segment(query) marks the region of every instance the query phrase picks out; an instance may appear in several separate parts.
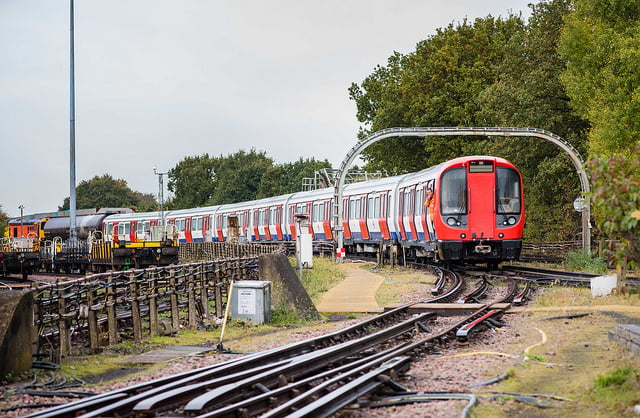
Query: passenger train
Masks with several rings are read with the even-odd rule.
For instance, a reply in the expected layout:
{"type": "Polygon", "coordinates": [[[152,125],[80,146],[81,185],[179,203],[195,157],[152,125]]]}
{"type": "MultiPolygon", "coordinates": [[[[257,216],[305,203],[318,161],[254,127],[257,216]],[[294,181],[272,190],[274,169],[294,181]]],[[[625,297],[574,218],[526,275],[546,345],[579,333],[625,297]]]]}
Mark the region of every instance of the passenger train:
{"type": "MultiPolygon", "coordinates": [[[[408,257],[444,261],[496,264],[504,260],[518,259],[520,255],[525,218],[522,180],[519,171],[505,159],[488,156],[471,156],[458,158],[418,172],[345,185],[341,205],[344,242],[347,253],[375,253],[381,249],[400,248],[408,257]]],[[[296,240],[296,214],[307,214],[310,220],[302,232],[312,234],[313,240],[332,240],[336,238],[331,223],[334,189],[328,188],[279,196],[247,202],[165,212],[166,222],[173,226],[176,239],[180,242],[234,241],[249,242],[275,242],[296,240]]],[[[131,241],[144,240],[152,226],[160,223],[160,213],[114,214],[105,219],[103,232],[106,240],[131,241]]]]}
{"type": "MultiPolygon", "coordinates": [[[[347,253],[355,254],[383,252],[396,254],[400,251],[408,258],[447,262],[484,263],[495,266],[501,261],[518,259],[521,251],[525,217],[522,180],[519,171],[505,159],[489,156],[468,156],[454,159],[418,172],[345,185],[341,202],[343,241],[347,253]]],[[[114,256],[134,258],[132,266],[177,262],[177,244],[184,242],[279,242],[296,241],[300,226],[303,234],[310,234],[315,241],[331,241],[337,238],[331,225],[334,194],[333,188],[312,190],[246,202],[163,212],[133,213],[105,213],[90,219],[100,221],[93,226],[99,231],[101,249],[94,245],[92,266],[101,263],[101,270],[115,266],[114,256]],[[298,223],[301,216],[308,218],[308,222],[298,223]],[[157,234],[164,230],[162,238],[157,234]]],[[[52,218],[22,225],[21,233],[36,234],[37,225],[48,231],[47,223],[66,224],[52,218]]],[[[15,220],[9,229],[17,236],[17,228],[15,220]]]]}

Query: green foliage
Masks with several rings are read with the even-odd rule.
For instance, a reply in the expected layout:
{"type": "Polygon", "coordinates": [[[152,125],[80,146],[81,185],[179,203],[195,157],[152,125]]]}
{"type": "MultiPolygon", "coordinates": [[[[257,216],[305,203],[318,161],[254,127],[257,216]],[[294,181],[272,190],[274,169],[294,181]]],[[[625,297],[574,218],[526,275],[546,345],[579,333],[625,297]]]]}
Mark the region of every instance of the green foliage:
{"type": "MultiPolygon", "coordinates": [[[[452,24],[428,39],[417,44],[416,51],[406,55],[396,53],[389,58],[386,67],[380,66],[358,86],[355,82],[350,89],[350,98],[356,102],[358,120],[367,127],[361,131],[361,136],[389,127],[402,126],[485,126],[478,99],[482,91],[498,80],[497,66],[505,59],[506,43],[523,30],[523,22],[519,17],[511,16],[504,19],[489,17],[471,23],[466,20],[456,26],[452,24]]],[[[429,138],[422,141],[411,139],[397,139],[379,142],[364,150],[364,159],[368,162],[367,169],[406,170],[415,171],[462,154],[468,139],[456,138],[429,138]]]]}
{"type": "Polygon", "coordinates": [[[7,231],[9,218],[8,214],[2,209],[2,205],[0,205],[0,233],[1,233],[0,237],[4,235],[9,233],[7,231]]]}
{"type": "MultiPolygon", "coordinates": [[[[326,292],[339,282],[345,279],[346,275],[344,271],[338,265],[328,258],[313,257],[313,269],[303,269],[303,273],[302,284],[315,305],[320,301],[322,294],[326,292]]],[[[295,260],[290,260],[291,264],[295,266],[295,260]]]]}
{"type": "Polygon", "coordinates": [[[636,158],[640,150],[640,144],[632,150],[624,151],[615,154],[609,158],[599,157],[593,157],[588,164],[591,176],[592,188],[591,202],[596,223],[603,233],[615,240],[619,240],[621,244],[614,251],[614,257],[620,264],[625,257],[631,266],[640,264],[640,159],[636,158]]]}
{"type": "MultiPolygon", "coordinates": [[[[548,130],[563,137],[582,153],[586,150],[586,132],[589,126],[586,120],[574,114],[560,77],[566,63],[556,51],[564,18],[573,8],[570,0],[555,0],[532,5],[532,15],[526,25],[519,16],[508,16],[502,19],[490,17],[440,29],[435,35],[419,43],[415,51],[406,55],[395,53],[389,58],[386,66],[378,66],[360,85],[353,83],[349,91],[351,99],[356,102],[358,120],[364,124],[360,136],[393,126],[504,126],[533,127],[548,130]]],[[[510,159],[523,174],[527,207],[526,239],[543,240],[572,240],[581,228],[580,215],[573,210],[572,201],[580,195],[580,183],[570,159],[554,145],[531,138],[477,138],[433,137],[420,140],[406,138],[381,141],[367,148],[364,158],[368,169],[381,169],[415,171],[461,155],[494,155],[510,159]]]]}
{"type": "Polygon", "coordinates": [[[300,191],[303,177],[314,177],[315,171],[332,166],[328,161],[318,161],[314,159],[300,159],[296,162],[274,165],[272,159],[267,156],[265,152],[258,152],[252,149],[249,153],[242,150],[227,156],[211,157],[207,154],[191,157],[186,157],[169,172],[168,188],[174,195],[169,205],[174,209],[194,208],[209,205],[226,204],[252,200],[300,191]]]}
{"type": "Polygon", "coordinates": [[[291,311],[283,307],[279,307],[271,311],[271,318],[270,325],[275,326],[299,326],[312,323],[317,322],[315,319],[313,320],[306,318],[298,312],[291,311]]]}
{"type": "MultiPolygon", "coordinates": [[[[149,210],[155,208],[153,195],[148,195],[135,192],[129,188],[126,181],[121,179],[115,179],[107,174],[100,176],[96,176],[90,180],[85,180],[79,183],[76,189],[76,208],[81,209],[111,207],[129,207],[139,211],[149,210]]],[[[69,210],[69,197],[67,197],[59,210],[69,210]]]]}
{"type": "Polygon", "coordinates": [[[267,170],[273,166],[273,160],[266,156],[266,152],[257,152],[253,149],[248,153],[242,150],[230,155],[226,157],[220,157],[216,166],[216,186],[207,204],[212,205],[241,202],[256,199],[262,177],[267,170]]]}
{"type": "Polygon", "coordinates": [[[594,256],[586,251],[582,250],[567,254],[563,264],[566,269],[572,271],[586,272],[600,274],[607,271],[607,266],[606,261],[594,256]]]}
{"type": "Polygon", "coordinates": [[[571,100],[572,105],[580,115],[591,122],[592,128],[589,134],[590,149],[593,154],[609,155],[618,150],[628,148],[640,140],[640,96],[637,91],[640,86],[640,72],[637,67],[640,60],[640,3],[636,0],[582,0],[574,2],[575,10],[567,16],[559,47],[560,52],[568,64],[562,76],[571,100]]]}
{"type": "Polygon", "coordinates": [[[198,207],[203,206],[211,199],[216,187],[216,167],[220,160],[212,157],[207,154],[203,154],[199,156],[186,157],[181,161],[172,169],[168,172],[168,190],[174,194],[171,200],[171,207],[174,209],[181,209],[198,207]]]}
{"type": "Polygon", "coordinates": [[[632,367],[627,367],[623,368],[619,368],[613,371],[606,375],[599,375],[594,382],[594,386],[595,390],[609,388],[613,386],[623,386],[631,384],[635,381],[637,382],[638,372],[632,367]]]}
{"type": "Polygon", "coordinates": [[[328,160],[320,161],[313,159],[300,159],[295,162],[272,166],[266,170],[261,179],[256,198],[261,198],[281,195],[295,192],[301,190],[301,186],[304,178],[314,178],[315,172],[324,168],[332,168],[328,160]]]}
{"type": "Polygon", "coordinates": [[[535,354],[530,354],[528,353],[523,356],[528,360],[539,361],[537,362],[546,363],[547,361],[547,359],[543,356],[535,354]]]}

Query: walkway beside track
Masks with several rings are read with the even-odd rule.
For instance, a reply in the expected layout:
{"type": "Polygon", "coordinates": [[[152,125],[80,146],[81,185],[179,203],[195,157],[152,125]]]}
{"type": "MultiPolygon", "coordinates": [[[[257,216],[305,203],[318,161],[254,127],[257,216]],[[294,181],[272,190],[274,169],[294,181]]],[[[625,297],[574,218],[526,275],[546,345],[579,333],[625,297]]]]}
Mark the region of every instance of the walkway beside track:
{"type": "Polygon", "coordinates": [[[347,275],[346,279],[325,293],[316,307],[319,312],[328,313],[365,313],[382,312],[383,308],[379,306],[375,299],[375,295],[379,287],[384,282],[385,277],[380,274],[373,273],[365,269],[365,264],[359,263],[345,262],[343,265],[347,275]]]}

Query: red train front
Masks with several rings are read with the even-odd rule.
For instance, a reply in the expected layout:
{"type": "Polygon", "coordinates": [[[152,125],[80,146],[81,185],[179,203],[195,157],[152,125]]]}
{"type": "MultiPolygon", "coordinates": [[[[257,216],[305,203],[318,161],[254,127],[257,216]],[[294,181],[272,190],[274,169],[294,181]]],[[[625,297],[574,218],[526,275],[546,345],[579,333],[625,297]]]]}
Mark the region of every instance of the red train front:
{"type": "Polygon", "coordinates": [[[522,235],[525,221],[523,191],[521,176],[517,169],[509,162],[501,158],[480,156],[457,158],[446,163],[437,179],[433,206],[433,223],[436,231],[438,256],[441,260],[449,261],[484,262],[494,265],[503,260],[513,260],[519,258],[522,245],[522,235]]]}

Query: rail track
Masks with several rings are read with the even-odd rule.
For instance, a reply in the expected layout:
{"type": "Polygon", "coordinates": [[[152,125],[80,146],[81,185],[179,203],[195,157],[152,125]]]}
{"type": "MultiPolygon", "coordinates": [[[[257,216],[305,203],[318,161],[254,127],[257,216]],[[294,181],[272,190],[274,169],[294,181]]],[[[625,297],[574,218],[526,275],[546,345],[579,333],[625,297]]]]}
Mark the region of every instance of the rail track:
{"type": "MultiPolygon", "coordinates": [[[[498,298],[467,315],[450,319],[447,325],[435,332],[430,324],[437,316],[433,311],[410,315],[408,310],[414,303],[404,305],[334,333],[267,351],[98,395],[30,414],[29,417],[116,416],[196,416],[207,417],[264,416],[269,417],[292,416],[328,416],[361,397],[384,387],[385,392],[405,394],[407,390],[398,383],[398,377],[410,369],[411,362],[423,356],[436,353],[444,346],[455,341],[465,342],[482,329],[497,327],[504,310],[491,308],[491,303],[513,299],[517,294],[516,282],[508,279],[509,283],[498,298]]],[[[463,297],[467,282],[461,272],[435,268],[439,281],[444,283],[436,296],[423,302],[429,303],[457,301],[463,297]]],[[[482,288],[491,285],[486,278],[481,278],[482,288]]],[[[476,300],[480,298],[475,287],[471,292],[476,300]]]]}

